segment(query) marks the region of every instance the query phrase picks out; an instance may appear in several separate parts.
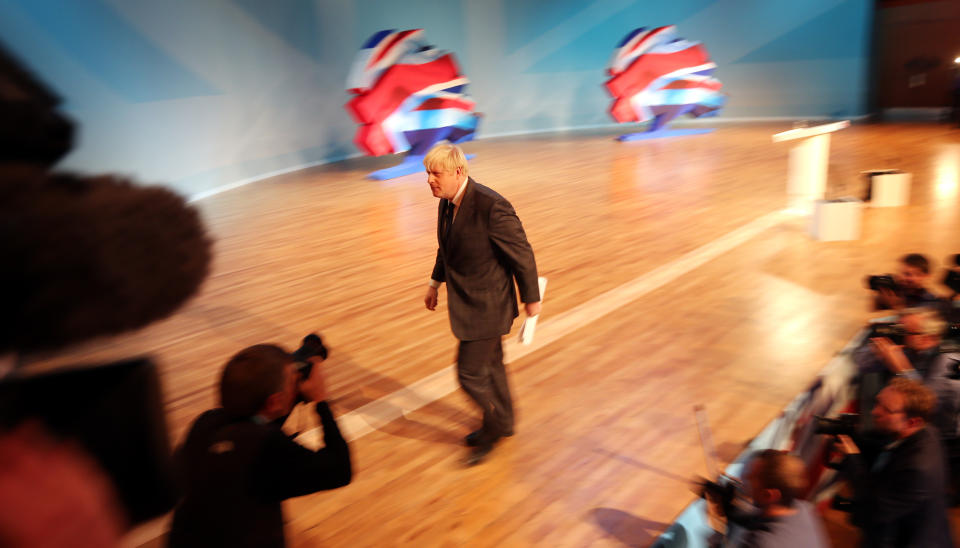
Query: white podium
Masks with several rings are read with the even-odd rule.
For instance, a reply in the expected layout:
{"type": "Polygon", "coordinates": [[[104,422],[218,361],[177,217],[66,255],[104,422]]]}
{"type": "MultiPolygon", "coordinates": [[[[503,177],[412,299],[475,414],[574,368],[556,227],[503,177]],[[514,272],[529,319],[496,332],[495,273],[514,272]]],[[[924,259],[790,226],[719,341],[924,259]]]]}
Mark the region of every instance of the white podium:
{"type": "Polygon", "coordinates": [[[788,209],[809,216],[813,211],[815,200],[823,199],[826,187],[831,133],[849,127],[849,121],[844,121],[803,128],[798,128],[773,135],[773,142],[794,141],[789,156],[787,191],[788,209]]]}

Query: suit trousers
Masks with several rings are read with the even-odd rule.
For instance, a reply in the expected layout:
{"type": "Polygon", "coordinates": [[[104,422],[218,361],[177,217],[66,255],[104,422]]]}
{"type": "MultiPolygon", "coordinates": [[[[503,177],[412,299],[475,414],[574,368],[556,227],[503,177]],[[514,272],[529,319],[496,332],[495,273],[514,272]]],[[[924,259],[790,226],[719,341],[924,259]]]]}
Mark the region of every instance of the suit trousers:
{"type": "Polygon", "coordinates": [[[457,365],[458,380],[461,386],[468,395],[483,411],[482,436],[493,442],[499,437],[513,434],[514,420],[513,407],[504,364],[501,337],[488,339],[460,341],[458,350],[457,365]]]}

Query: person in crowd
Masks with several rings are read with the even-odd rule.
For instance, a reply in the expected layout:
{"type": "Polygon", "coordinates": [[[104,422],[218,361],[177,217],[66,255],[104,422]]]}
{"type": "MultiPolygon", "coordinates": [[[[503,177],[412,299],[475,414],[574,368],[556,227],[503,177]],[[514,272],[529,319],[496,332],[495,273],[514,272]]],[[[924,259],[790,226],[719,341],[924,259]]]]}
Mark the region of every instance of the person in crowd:
{"type": "Polygon", "coordinates": [[[727,517],[734,525],[731,532],[732,546],[739,548],[828,548],[830,544],[822,523],[811,504],[801,499],[807,488],[806,468],[802,460],[783,451],[769,449],[758,452],[749,462],[745,478],[748,491],[757,511],[740,517],[733,511],[729,511],[727,517]]]}
{"type": "Polygon", "coordinates": [[[960,410],[960,381],[950,377],[955,374],[960,356],[941,352],[941,343],[946,324],[937,311],[930,308],[911,308],[903,311],[894,330],[902,339],[902,344],[898,344],[888,336],[873,337],[854,352],[853,359],[860,374],[860,400],[862,409],[870,409],[880,388],[893,376],[905,376],[923,383],[936,395],[936,406],[931,420],[945,439],[957,438],[960,433],[957,414],[960,410]]]}
{"type": "Polygon", "coordinates": [[[918,381],[896,376],[880,393],[871,414],[876,428],[885,433],[889,441],[869,457],[847,436],[840,436],[842,442],[835,445],[846,456],[842,466],[843,474],[852,484],[854,497],[852,521],[862,532],[862,547],[867,548],[906,547],[925,548],[950,548],[954,546],[947,517],[945,484],[946,478],[945,462],[939,434],[928,422],[936,405],[936,398],[931,390],[918,381]]]}
{"type": "Polygon", "coordinates": [[[312,357],[309,376],[304,379],[295,365],[295,357],[278,346],[262,344],[245,348],[225,365],[220,384],[221,407],[206,412],[195,421],[184,443],[174,457],[185,495],[175,512],[169,538],[171,547],[218,546],[267,548],[285,546],[281,502],[285,499],[348,485],[353,477],[350,452],[327,403],[321,357],[312,357]],[[311,450],[288,437],[280,427],[298,401],[313,405],[322,427],[325,446],[317,450],[311,450]]]}
{"type": "Polygon", "coordinates": [[[882,310],[891,309],[898,311],[907,308],[923,306],[941,307],[944,301],[928,290],[931,268],[930,262],[924,255],[917,253],[911,253],[902,257],[899,261],[898,270],[893,276],[895,284],[894,288],[882,286],[875,291],[874,300],[875,310],[882,310]]]}

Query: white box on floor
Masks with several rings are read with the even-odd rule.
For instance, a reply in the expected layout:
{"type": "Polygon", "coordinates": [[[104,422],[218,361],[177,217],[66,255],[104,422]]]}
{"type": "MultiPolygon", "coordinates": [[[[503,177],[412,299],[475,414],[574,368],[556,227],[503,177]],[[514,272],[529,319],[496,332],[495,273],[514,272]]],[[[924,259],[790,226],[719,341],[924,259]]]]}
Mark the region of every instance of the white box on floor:
{"type": "Polygon", "coordinates": [[[875,175],[871,177],[871,196],[870,203],[871,207],[891,207],[904,206],[909,203],[910,190],[912,177],[911,173],[893,173],[891,174],[885,174],[875,175]]]}
{"type": "Polygon", "coordinates": [[[835,200],[816,200],[810,229],[810,233],[813,238],[822,241],[857,240],[860,236],[863,201],[852,198],[844,198],[835,200]]]}

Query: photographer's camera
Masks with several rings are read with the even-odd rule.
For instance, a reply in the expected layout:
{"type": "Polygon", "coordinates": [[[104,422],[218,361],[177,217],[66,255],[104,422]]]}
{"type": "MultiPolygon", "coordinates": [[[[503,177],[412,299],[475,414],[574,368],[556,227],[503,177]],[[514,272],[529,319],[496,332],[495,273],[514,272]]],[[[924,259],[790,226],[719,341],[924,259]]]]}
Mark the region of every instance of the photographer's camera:
{"type": "Polygon", "coordinates": [[[309,359],[313,357],[319,357],[323,360],[327,360],[328,351],[322,341],[321,336],[315,333],[311,333],[303,338],[301,345],[292,355],[295,361],[296,369],[304,378],[308,378],[312,370],[313,364],[309,359]]]}
{"type": "Polygon", "coordinates": [[[860,415],[853,413],[844,413],[835,418],[819,416],[814,416],[815,424],[814,429],[814,433],[818,435],[838,436],[842,435],[853,436],[858,428],[860,421],[860,415]]]}

